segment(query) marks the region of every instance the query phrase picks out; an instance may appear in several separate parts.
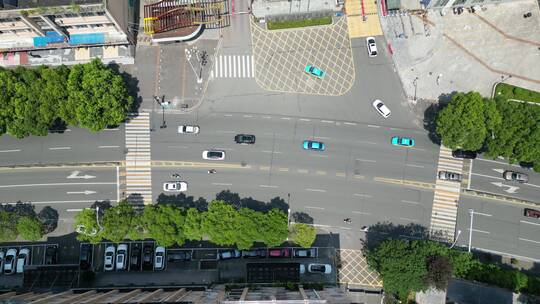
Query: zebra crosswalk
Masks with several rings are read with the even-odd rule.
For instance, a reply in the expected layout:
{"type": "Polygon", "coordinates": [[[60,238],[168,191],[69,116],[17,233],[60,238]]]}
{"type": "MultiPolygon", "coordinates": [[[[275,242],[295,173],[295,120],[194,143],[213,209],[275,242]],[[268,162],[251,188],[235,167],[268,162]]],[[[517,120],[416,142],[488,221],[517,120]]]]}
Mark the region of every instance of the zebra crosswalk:
{"type": "Polygon", "coordinates": [[[219,55],[216,59],[214,66],[214,68],[211,72],[211,77],[218,78],[253,78],[255,74],[254,61],[253,55],[219,55]]]}
{"type": "Polygon", "coordinates": [[[127,150],[126,157],[126,195],[129,202],[136,205],[148,204],[152,204],[151,177],[151,159],[150,136],[150,114],[144,113],[134,113],[129,115],[129,121],[126,125],[125,132],[125,146],[127,150]]]}
{"type": "MultiPolygon", "coordinates": [[[[431,238],[453,242],[454,240],[458,204],[460,193],[461,183],[448,181],[437,179],[435,187],[434,201],[432,211],[430,230],[430,234],[431,238]]],[[[437,173],[442,170],[449,171],[461,174],[463,167],[463,160],[452,157],[452,150],[441,145],[438,163],[437,173]]]]}

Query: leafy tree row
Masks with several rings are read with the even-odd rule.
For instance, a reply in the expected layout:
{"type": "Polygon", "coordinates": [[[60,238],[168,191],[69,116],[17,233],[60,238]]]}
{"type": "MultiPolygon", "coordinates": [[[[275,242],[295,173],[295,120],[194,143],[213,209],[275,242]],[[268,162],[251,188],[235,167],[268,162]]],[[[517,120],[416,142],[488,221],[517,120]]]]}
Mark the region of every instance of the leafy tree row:
{"type": "MultiPolygon", "coordinates": [[[[183,245],[188,239],[193,241],[206,239],[218,245],[235,245],[240,249],[251,248],[255,242],[262,242],[271,247],[280,245],[285,241],[288,235],[288,222],[287,215],[279,209],[273,209],[266,213],[260,212],[247,208],[241,208],[237,209],[223,201],[215,200],[210,203],[207,211],[202,212],[194,208],[181,208],[167,204],[162,204],[147,206],[141,211],[134,210],[132,206],[124,201],[114,207],[107,208],[98,219],[95,209],[86,209],[77,214],[75,222],[80,233],[77,238],[82,241],[88,241],[95,243],[105,239],[115,242],[120,242],[126,238],[136,240],[152,238],[161,246],[170,246],[174,244],[183,245]]],[[[303,245],[310,246],[314,240],[315,231],[313,227],[306,229],[302,224],[294,237],[303,245]]]]}
{"type": "Polygon", "coordinates": [[[456,93],[448,105],[439,112],[436,123],[436,131],[444,145],[452,149],[460,148],[473,151],[484,150],[486,155],[494,158],[501,156],[513,162],[533,162],[536,171],[540,171],[540,107],[524,103],[509,101],[502,97],[496,97],[495,99],[483,98],[478,92],[456,93]]]}
{"type": "Polygon", "coordinates": [[[18,216],[16,213],[3,210],[0,210],[0,241],[11,241],[17,239],[18,236],[25,240],[32,241],[36,241],[42,238],[44,234],[44,227],[42,222],[38,220],[35,216],[18,216]]]}
{"type": "Polygon", "coordinates": [[[98,58],[89,63],[75,65],[70,67],[62,66],[54,68],[44,66],[34,69],[19,67],[13,70],[0,68],[0,89],[2,93],[0,97],[0,136],[6,133],[18,138],[22,138],[32,135],[45,136],[53,126],[66,124],[83,127],[95,132],[109,126],[116,125],[123,122],[133,101],[121,76],[113,70],[103,65],[98,58]]]}
{"type": "Polygon", "coordinates": [[[363,248],[369,267],[378,272],[382,279],[384,289],[387,294],[395,296],[402,301],[406,301],[411,292],[417,292],[426,290],[431,287],[441,290],[446,290],[449,280],[453,277],[468,279],[492,284],[518,292],[540,295],[540,278],[526,275],[516,270],[507,270],[493,264],[485,264],[473,258],[471,254],[457,249],[450,249],[447,245],[427,240],[411,240],[394,239],[384,241],[372,248],[363,248]]]}

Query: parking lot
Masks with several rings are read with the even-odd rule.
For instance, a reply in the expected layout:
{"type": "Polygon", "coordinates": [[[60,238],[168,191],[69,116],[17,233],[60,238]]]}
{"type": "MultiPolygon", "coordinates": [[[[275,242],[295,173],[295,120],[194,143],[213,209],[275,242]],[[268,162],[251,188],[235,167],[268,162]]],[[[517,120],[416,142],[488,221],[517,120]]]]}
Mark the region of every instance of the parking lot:
{"type": "Polygon", "coordinates": [[[5,255],[9,249],[16,249],[17,253],[19,253],[21,249],[25,248],[29,250],[29,258],[28,265],[42,265],[46,264],[46,251],[49,246],[57,250],[59,244],[28,244],[30,245],[7,246],[0,246],[0,252],[4,252],[5,255]]]}

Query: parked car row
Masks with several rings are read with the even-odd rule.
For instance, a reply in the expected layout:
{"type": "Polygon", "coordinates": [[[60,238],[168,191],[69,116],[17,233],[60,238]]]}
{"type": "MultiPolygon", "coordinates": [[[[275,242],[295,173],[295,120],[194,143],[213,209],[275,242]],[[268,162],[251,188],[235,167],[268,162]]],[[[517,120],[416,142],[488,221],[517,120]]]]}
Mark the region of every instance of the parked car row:
{"type": "MultiPolygon", "coordinates": [[[[128,264],[130,269],[139,270],[142,262],[142,270],[163,270],[165,267],[165,248],[160,246],[159,246],[154,249],[154,245],[146,244],[143,248],[137,247],[132,248],[131,254],[128,253],[128,244],[119,244],[117,248],[112,243],[105,248],[104,259],[104,271],[110,271],[114,270],[121,271],[128,269],[128,264]]],[[[81,255],[81,264],[83,261],[83,255],[81,255]]],[[[85,264],[88,263],[85,259],[85,264]]]]}
{"type": "Polygon", "coordinates": [[[3,274],[10,275],[16,273],[23,273],[25,265],[29,265],[30,253],[30,249],[26,248],[23,248],[18,251],[14,248],[10,248],[5,252],[0,250],[0,273],[5,273],[3,274]]]}
{"type": "Polygon", "coordinates": [[[263,248],[260,249],[256,249],[244,250],[240,251],[236,249],[226,249],[218,251],[218,259],[222,260],[226,260],[236,258],[267,258],[265,257],[274,258],[288,258],[292,257],[297,258],[317,258],[317,248],[268,248],[270,249],[263,248]]]}

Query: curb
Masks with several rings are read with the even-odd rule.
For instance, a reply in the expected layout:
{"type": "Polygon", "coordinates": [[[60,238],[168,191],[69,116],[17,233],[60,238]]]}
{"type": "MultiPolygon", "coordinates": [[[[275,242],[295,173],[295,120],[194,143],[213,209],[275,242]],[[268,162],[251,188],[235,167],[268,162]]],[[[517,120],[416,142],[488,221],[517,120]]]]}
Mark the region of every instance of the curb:
{"type": "Polygon", "coordinates": [[[115,167],[124,165],[124,161],[110,161],[109,162],[105,162],[71,163],[63,163],[41,164],[24,164],[20,165],[0,166],[0,170],[15,170],[19,169],[42,168],[54,168],[87,167],[115,167]]]}

